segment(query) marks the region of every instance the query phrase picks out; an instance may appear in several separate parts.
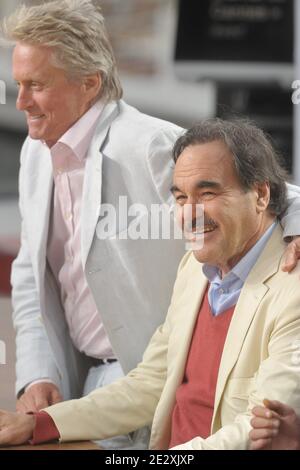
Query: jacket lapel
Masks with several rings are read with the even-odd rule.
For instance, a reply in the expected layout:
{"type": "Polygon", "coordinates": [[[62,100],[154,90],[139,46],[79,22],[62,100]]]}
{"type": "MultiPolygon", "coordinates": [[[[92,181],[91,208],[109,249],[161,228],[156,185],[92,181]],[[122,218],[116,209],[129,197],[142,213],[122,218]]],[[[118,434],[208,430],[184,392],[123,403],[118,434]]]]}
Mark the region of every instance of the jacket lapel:
{"type": "Polygon", "coordinates": [[[215,397],[214,414],[212,424],[212,432],[215,432],[214,426],[218,426],[215,421],[220,404],[223,392],[230,374],[237,361],[247,333],[252,321],[263,298],[268,291],[268,287],[265,283],[271,276],[278,272],[282,251],[277,249],[280,244],[284,245],[282,238],[282,231],[278,225],[275,229],[268,243],[253,269],[251,271],[245,283],[235,309],[229,328],[224,347],[220,365],[215,397]]]}
{"type": "Polygon", "coordinates": [[[88,151],[85,172],[83,188],[82,210],[81,223],[81,243],[82,263],[84,269],[87,258],[93,239],[100,212],[101,198],[102,174],[102,150],[105,144],[106,140],[111,124],[119,113],[119,109],[118,104],[114,102],[106,105],[100,117],[100,120],[95,132],[90,146],[88,151]]]}
{"type": "MultiPolygon", "coordinates": [[[[152,428],[150,447],[159,449],[168,447],[170,439],[172,411],[175,403],[176,390],[182,382],[193,333],[199,310],[207,285],[207,280],[202,271],[202,265],[192,256],[190,261],[191,268],[186,276],[185,281],[186,287],[183,289],[174,305],[174,312],[172,312],[172,322],[177,325],[171,331],[172,338],[169,343],[169,347],[174,348],[174,354],[170,349],[168,354],[170,359],[168,366],[168,378],[165,386],[154,417],[152,428]]],[[[181,286],[177,288],[180,290],[181,286]]]]}
{"type": "MultiPolygon", "coordinates": [[[[175,328],[172,334],[172,344],[176,345],[176,356],[174,356],[174,370],[176,379],[178,383],[181,383],[185,368],[188,352],[189,354],[190,345],[200,307],[207,285],[207,280],[202,271],[202,265],[193,256],[192,260],[193,266],[191,276],[183,293],[176,305],[177,310],[176,315],[179,327],[175,328]]],[[[169,364],[170,369],[171,364],[169,364]]]]}

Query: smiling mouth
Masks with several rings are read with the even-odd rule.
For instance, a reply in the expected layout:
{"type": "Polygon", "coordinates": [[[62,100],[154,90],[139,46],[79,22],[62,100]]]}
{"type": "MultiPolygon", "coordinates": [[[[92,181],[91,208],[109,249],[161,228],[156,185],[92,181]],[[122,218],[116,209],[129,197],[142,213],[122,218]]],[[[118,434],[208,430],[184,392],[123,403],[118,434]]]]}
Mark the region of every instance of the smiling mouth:
{"type": "Polygon", "coordinates": [[[45,117],[45,115],[29,115],[27,116],[28,120],[33,121],[38,120],[45,117]]]}
{"type": "Polygon", "coordinates": [[[197,230],[192,231],[192,233],[196,235],[198,234],[202,234],[214,231],[217,227],[216,225],[212,226],[205,226],[203,229],[197,230]]]}
{"type": "Polygon", "coordinates": [[[197,239],[202,238],[206,235],[204,234],[210,233],[216,230],[217,226],[218,225],[207,225],[201,228],[197,228],[191,231],[188,231],[190,230],[184,232],[185,238],[190,241],[197,241],[197,239]]]}

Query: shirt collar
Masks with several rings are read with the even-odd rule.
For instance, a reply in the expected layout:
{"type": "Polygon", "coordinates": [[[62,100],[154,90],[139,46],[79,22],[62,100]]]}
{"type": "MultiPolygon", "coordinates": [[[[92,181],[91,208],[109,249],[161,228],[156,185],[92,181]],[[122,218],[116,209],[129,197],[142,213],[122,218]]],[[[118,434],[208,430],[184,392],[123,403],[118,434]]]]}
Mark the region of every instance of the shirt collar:
{"type": "Polygon", "coordinates": [[[249,273],[253,267],[264,248],[272,234],[278,222],[274,222],[265,232],[255,244],[234,267],[226,275],[222,280],[219,268],[215,266],[204,264],[202,268],[204,274],[211,283],[224,283],[231,282],[235,279],[241,280],[244,284],[249,273]]]}
{"type": "Polygon", "coordinates": [[[83,161],[86,155],[90,142],[92,136],[96,127],[98,119],[102,112],[104,107],[104,103],[100,100],[98,100],[72,127],[68,129],[65,133],[51,149],[51,154],[55,155],[57,150],[62,147],[62,145],[67,147],[75,154],[79,161],[83,161]]]}

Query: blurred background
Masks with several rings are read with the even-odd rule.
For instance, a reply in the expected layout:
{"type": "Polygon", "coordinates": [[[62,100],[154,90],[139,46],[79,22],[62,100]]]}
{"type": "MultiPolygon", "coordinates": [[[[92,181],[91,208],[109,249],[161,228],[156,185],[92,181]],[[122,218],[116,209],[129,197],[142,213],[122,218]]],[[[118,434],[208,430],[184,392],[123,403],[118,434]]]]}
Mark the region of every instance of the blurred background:
{"type": "MultiPolygon", "coordinates": [[[[300,184],[300,163],[298,138],[300,122],[298,106],[292,104],[292,81],[300,78],[298,25],[300,21],[299,1],[289,0],[99,0],[115,52],[124,90],[124,99],[130,104],[149,114],[172,121],[186,128],[204,118],[215,116],[246,115],[253,119],[271,135],[276,147],[282,154],[284,164],[290,174],[291,181],[300,184]]],[[[17,185],[20,149],[26,134],[25,121],[21,113],[15,111],[16,88],[11,77],[11,50],[0,48],[0,55],[0,282],[0,339],[8,344],[7,359],[12,365],[14,358],[10,317],[9,276],[11,262],[18,250],[20,224],[17,203],[17,185]]],[[[0,19],[12,12],[20,3],[33,4],[42,3],[38,1],[0,0],[0,19]]],[[[13,407],[12,401],[6,400],[0,387],[0,407],[13,407]]],[[[5,372],[5,382],[12,384],[13,372],[5,372]]],[[[0,360],[0,383],[3,383],[4,371],[0,360]]]]}

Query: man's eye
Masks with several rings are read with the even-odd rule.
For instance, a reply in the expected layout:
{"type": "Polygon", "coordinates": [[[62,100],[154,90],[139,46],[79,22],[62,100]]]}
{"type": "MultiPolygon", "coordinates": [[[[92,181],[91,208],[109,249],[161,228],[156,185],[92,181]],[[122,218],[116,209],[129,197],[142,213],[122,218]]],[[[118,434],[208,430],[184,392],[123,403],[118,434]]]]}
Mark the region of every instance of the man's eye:
{"type": "Polygon", "coordinates": [[[32,88],[39,89],[41,88],[41,84],[40,83],[32,82],[31,85],[32,88]]]}

